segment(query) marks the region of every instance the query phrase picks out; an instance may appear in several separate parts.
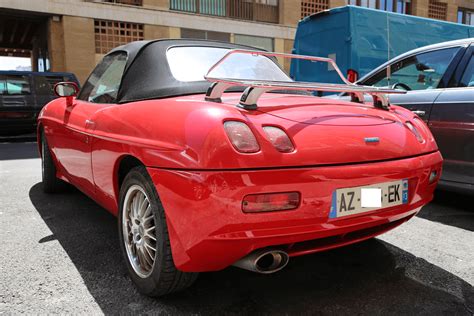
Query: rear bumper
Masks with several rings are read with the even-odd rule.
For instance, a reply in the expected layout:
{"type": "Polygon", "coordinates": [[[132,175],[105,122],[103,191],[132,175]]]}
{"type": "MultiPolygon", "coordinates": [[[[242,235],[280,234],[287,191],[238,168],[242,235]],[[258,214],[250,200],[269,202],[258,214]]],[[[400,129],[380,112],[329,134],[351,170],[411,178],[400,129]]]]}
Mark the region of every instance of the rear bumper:
{"type": "Polygon", "coordinates": [[[3,110],[0,113],[0,133],[5,134],[15,133],[18,132],[31,131],[35,130],[37,123],[37,117],[39,113],[39,110],[29,111],[15,111],[11,110],[7,111],[3,110]]]}
{"type": "Polygon", "coordinates": [[[399,225],[414,215],[432,199],[436,183],[429,184],[428,178],[432,169],[441,170],[442,158],[439,152],[412,158],[383,162],[341,166],[306,168],[291,168],[271,170],[231,171],[184,171],[149,168],[149,172],[165,209],[174,261],[178,269],[185,271],[210,271],[223,269],[254,250],[265,247],[276,246],[283,248],[292,256],[296,256],[341,246],[376,236],[399,225]],[[409,203],[403,205],[332,220],[328,217],[331,205],[332,193],[337,189],[386,182],[406,178],[410,179],[409,203]],[[254,214],[244,214],[241,210],[242,200],[247,194],[296,191],[301,193],[302,203],[296,210],[254,214]]]}

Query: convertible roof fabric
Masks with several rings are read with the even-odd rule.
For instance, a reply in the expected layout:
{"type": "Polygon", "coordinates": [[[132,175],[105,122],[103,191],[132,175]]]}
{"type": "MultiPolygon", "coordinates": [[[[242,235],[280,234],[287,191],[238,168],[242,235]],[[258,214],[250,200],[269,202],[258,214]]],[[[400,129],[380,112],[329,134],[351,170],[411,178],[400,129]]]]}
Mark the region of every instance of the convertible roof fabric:
{"type": "MultiPolygon", "coordinates": [[[[118,52],[126,52],[128,57],[117,98],[117,103],[123,103],[142,100],[162,98],[192,94],[205,93],[211,84],[207,81],[185,82],[178,81],[174,78],[169,67],[166,55],[167,50],[172,47],[187,46],[194,46],[215,47],[233,49],[239,48],[257,50],[256,48],[247,46],[214,41],[200,40],[172,39],[167,39],[163,40],[143,41],[134,42],[118,47],[111,51],[108,55],[114,54],[118,52]]],[[[243,91],[243,89],[238,89],[235,91],[243,91]]]]}

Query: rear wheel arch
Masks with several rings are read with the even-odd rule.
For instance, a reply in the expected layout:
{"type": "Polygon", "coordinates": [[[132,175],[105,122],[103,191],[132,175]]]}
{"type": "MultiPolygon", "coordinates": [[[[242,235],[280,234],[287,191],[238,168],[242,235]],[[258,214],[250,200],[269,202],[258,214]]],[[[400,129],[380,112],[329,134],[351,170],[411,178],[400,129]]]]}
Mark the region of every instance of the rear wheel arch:
{"type": "Polygon", "coordinates": [[[37,128],[37,134],[36,136],[37,140],[37,144],[40,157],[42,157],[42,136],[44,132],[44,128],[42,124],[42,123],[39,122],[37,128]]]}
{"type": "Polygon", "coordinates": [[[48,142],[42,129],[38,129],[38,142],[40,153],[41,159],[43,192],[48,193],[56,193],[61,191],[64,187],[64,182],[60,180],[57,176],[57,168],[53,156],[49,147],[48,142]]]}
{"type": "MultiPolygon", "coordinates": [[[[192,285],[199,273],[183,272],[177,269],[174,262],[166,217],[164,209],[153,182],[144,165],[140,164],[131,168],[126,174],[120,189],[119,198],[118,228],[121,247],[131,279],[141,293],[154,297],[164,295],[182,290],[192,285]],[[138,204],[126,202],[129,197],[136,193],[141,194],[148,202],[145,213],[142,207],[143,199],[138,204]],[[147,248],[152,251],[144,252],[142,248],[147,248]],[[146,233],[150,231],[152,238],[146,233]],[[149,216],[151,213],[151,221],[149,216]]],[[[137,162],[133,159],[129,159],[128,163],[137,162]]],[[[127,169],[122,167],[123,171],[127,169]]]]}
{"type": "Polygon", "coordinates": [[[121,241],[121,247],[126,261],[130,276],[140,292],[150,296],[159,296],[182,290],[192,285],[198,276],[198,273],[184,272],[178,270],[174,263],[173,252],[171,244],[171,238],[169,235],[166,213],[150,175],[144,163],[134,156],[130,155],[124,155],[118,160],[115,173],[116,177],[118,212],[119,237],[121,241]],[[133,189],[134,185],[128,186],[133,183],[137,184],[147,192],[149,198],[155,201],[157,216],[155,224],[158,229],[162,230],[157,236],[164,236],[161,248],[156,245],[155,249],[159,249],[157,260],[150,275],[144,278],[137,276],[129,257],[128,258],[127,249],[124,243],[124,236],[123,213],[127,209],[123,205],[127,195],[127,191],[133,189]],[[142,179],[137,183],[135,180],[142,179]]]}
{"type": "Polygon", "coordinates": [[[134,156],[130,155],[124,155],[117,161],[114,174],[114,180],[116,196],[117,204],[119,201],[120,189],[125,178],[128,173],[134,168],[138,166],[145,166],[139,159],[134,156]]]}

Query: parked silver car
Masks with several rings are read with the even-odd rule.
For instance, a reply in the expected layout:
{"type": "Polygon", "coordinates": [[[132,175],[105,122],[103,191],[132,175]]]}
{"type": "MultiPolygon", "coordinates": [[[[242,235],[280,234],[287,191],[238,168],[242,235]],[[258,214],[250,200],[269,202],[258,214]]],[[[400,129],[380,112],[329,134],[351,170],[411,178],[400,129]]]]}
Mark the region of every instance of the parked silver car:
{"type": "Polygon", "coordinates": [[[474,193],[474,38],[470,38],[427,46],[410,51],[394,58],[369,73],[358,81],[357,84],[381,87],[388,87],[407,90],[406,94],[390,95],[390,103],[402,106],[411,110],[427,123],[437,142],[444,159],[443,172],[439,186],[453,190],[474,193]]]}

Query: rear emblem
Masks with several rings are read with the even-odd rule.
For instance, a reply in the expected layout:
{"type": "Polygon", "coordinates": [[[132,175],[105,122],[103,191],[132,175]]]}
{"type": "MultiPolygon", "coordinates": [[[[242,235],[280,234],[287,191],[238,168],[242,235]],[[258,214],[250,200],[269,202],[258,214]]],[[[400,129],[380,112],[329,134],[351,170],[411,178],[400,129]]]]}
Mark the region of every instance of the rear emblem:
{"type": "Polygon", "coordinates": [[[379,137],[367,137],[363,139],[365,140],[364,141],[367,143],[378,143],[379,141],[379,137]]]}

